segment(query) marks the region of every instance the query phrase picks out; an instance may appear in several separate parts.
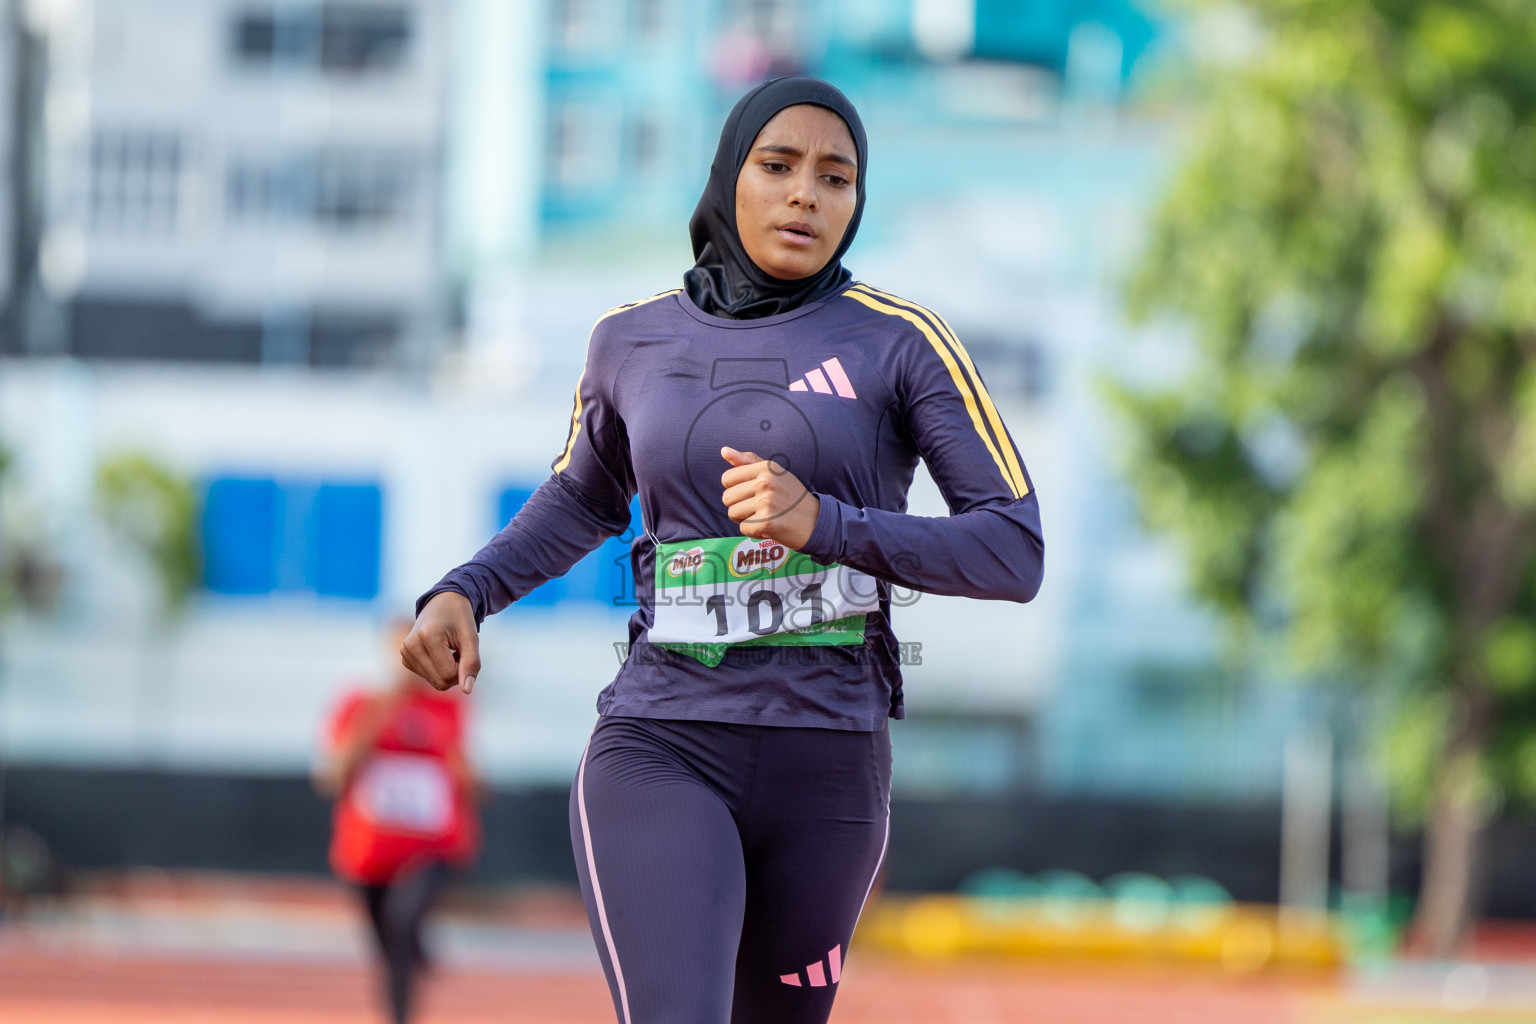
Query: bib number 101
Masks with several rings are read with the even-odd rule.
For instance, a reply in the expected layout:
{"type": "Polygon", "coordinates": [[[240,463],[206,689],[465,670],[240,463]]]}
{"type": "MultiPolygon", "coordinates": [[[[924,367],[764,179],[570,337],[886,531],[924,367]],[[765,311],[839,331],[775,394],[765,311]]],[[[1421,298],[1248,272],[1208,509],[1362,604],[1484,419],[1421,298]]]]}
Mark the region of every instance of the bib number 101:
{"type": "MultiPolygon", "coordinates": [[[[828,619],[822,597],[822,584],[818,582],[801,587],[796,595],[793,589],[788,596],[770,589],[755,590],[745,598],[744,604],[747,630],[758,636],[765,636],[782,631],[787,628],[801,628],[824,624],[828,619]],[[786,627],[786,597],[795,595],[796,603],[790,610],[790,621],[786,627]]],[[[704,610],[715,617],[715,637],[728,636],[732,631],[727,612],[727,595],[717,592],[704,600],[704,610]]]]}

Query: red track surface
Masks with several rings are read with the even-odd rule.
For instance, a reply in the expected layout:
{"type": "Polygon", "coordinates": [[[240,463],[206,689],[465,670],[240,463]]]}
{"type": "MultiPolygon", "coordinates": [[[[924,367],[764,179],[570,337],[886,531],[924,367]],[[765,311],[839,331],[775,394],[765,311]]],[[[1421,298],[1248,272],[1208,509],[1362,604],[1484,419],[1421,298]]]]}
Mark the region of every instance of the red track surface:
{"type": "MultiPolygon", "coordinates": [[[[358,958],[361,945],[301,959],[297,941],[347,937],[360,927],[349,893],[326,881],[226,876],[147,874],[98,879],[78,888],[70,901],[0,927],[0,1024],[375,1024],[382,1021],[374,976],[358,958]]],[[[855,947],[843,977],[832,1024],[1441,1024],[1445,1022],[1536,1022],[1529,1000],[1517,1012],[1452,1014],[1423,999],[1393,1009],[1355,1002],[1337,980],[1318,974],[1233,976],[1210,970],[1006,961],[908,961],[855,947]]],[[[614,1014],[602,976],[579,955],[564,968],[542,969],[514,949],[497,969],[441,968],[425,982],[419,1024],[613,1024],[614,1014]]],[[[573,892],[545,890],[461,899],[444,911],[462,921],[500,923],[547,949],[552,944],[585,951],[585,917],[573,892]]],[[[1530,963],[1536,932],[1525,926],[1483,936],[1484,956],[1530,963]]]]}
{"type": "MultiPolygon", "coordinates": [[[[1296,1020],[1308,986],[1203,978],[977,965],[906,965],[888,960],[849,964],[833,1019],[840,1024],[1104,1024],[1134,1020],[1140,1024],[1277,1024],[1296,1020]]],[[[381,1019],[373,1004],[373,978],[360,967],[205,961],[164,961],[12,951],[0,956],[0,1019],[10,1024],[194,1024],[252,1024],[275,1021],[309,1024],[368,1024],[381,1019]]],[[[614,1016],[602,979],[592,974],[469,973],[444,971],[427,984],[420,1024],[609,1024],[614,1016]]]]}

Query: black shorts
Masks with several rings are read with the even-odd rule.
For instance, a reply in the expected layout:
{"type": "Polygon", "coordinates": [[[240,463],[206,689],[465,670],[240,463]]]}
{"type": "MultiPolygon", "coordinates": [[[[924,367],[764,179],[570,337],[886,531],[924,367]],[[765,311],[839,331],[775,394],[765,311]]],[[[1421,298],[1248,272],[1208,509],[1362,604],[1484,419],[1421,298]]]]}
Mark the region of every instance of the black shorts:
{"type": "Polygon", "coordinates": [[[578,771],[569,806],[573,845],[588,915],[621,1024],[823,1024],[830,1013],[850,937],[883,859],[888,832],[891,755],[888,731],[865,732],[609,717],[599,719],[578,771]]]}

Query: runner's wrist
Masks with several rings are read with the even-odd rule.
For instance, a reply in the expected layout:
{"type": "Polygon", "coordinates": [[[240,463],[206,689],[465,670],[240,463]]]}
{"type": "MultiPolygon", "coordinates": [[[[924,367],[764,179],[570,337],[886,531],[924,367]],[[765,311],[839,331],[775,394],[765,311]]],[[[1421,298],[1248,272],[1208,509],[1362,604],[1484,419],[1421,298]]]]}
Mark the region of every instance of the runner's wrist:
{"type": "Polygon", "coordinates": [[[833,562],[841,559],[844,547],[842,503],[835,498],[814,492],[810,492],[819,502],[815,525],[805,545],[797,550],[821,562],[833,562]]]}
{"type": "Polygon", "coordinates": [[[484,614],[475,597],[464,584],[452,578],[451,572],[450,576],[418,598],[416,604],[416,613],[418,618],[432,601],[443,594],[453,594],[463,598],[468,602],[477,627],[483,622],[484,614]]]}

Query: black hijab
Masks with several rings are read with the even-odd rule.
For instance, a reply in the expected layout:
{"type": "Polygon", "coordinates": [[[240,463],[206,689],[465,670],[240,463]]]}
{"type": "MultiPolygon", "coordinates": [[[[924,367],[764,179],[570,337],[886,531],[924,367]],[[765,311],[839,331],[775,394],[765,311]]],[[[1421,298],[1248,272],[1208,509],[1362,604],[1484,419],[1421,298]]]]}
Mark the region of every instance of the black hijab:
{"type": "Polygon", "coordinates": [[[749,320],[783,313],[836,292],[852,278],[840,261],[852,242],[860,222],[865,196],[867,149],[863,124],[851,103],[837,88],[819,79],[797,76],[774,79],[755,88],[737,102],[725,122],[706,186],[688,225],[697,264],[683,274],[687,295],[705,314],[749,320]],[[814,275],[796,280],[780,280],[766,273],[751,260],[741,242],[736,223],[736,181],[760,131],[780,111],[799,104],[811,104],[831,110],[845,122],[857,150],[856,206],[841,241],[826,265],[814,275]]]}

